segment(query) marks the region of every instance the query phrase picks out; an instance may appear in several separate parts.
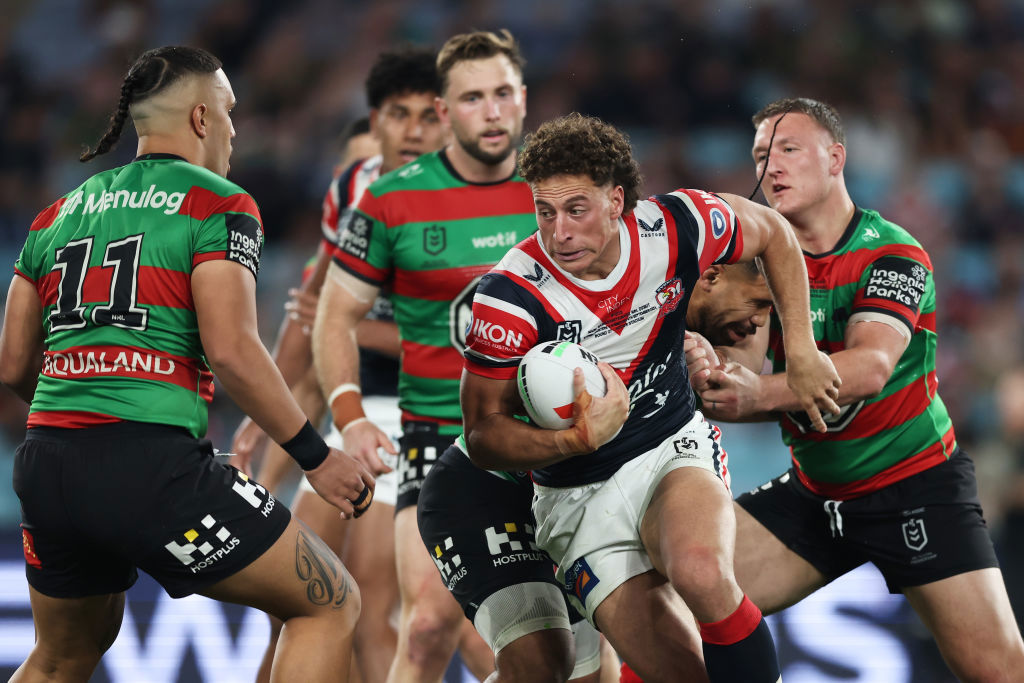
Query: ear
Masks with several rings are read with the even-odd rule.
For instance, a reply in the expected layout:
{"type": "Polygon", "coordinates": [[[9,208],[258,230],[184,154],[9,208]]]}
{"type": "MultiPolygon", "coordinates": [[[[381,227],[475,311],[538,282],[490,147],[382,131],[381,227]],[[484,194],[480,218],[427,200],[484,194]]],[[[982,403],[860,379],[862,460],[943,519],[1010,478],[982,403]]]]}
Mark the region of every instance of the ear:
{"type": "Polygon", "coordinates": [[[444,97],[439,95],[440,96],[435,96],[434,103],[434,107],[437,114],[444,126],[450,126],[450,114],[448,105],[444,97]]]}
{"type": "Polygon", "coordinates": [[[722,273],[722,268],[718,265],[712,265],[702,272],[697,282],[698,286],[706,293],[710,293],[714,286],[721,281],[722,273]]]}
{"type": "Polygon", "coordinates": [[[207,112],[207,106],[201,103],[192,108],[190,122],[193,130],[199,138],[204,138],[208,135],[205,115],[207,112]]]}
{"type": "Polygon", "coordinates": [[[622,186],[616,185],[609,191],[610,213],[611,220],[616,221],[621,217],[624,207],[624,191],[622,186]]]}
{"type": "Polygon", "coordinates": [[[837,175],[841,174],[845,166],[846,156],[845,146],[837,142],[831,145],[828,150],[829,156],[829,171],[831,175],[837,175]]]}
{"type": "Polygon", "coordinates": [[[522,114],[525,119],[527,111],[527,88],[526,84],[521,86],[522,108],[522,114]]]}

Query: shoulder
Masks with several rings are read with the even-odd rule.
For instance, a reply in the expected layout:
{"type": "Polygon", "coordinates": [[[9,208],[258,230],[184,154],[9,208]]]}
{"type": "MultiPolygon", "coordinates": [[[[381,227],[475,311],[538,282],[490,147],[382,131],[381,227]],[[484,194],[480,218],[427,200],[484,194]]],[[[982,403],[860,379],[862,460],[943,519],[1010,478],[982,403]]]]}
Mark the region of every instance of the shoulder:
{"type": "Polygon", "coordinates": [[[407,191],[442,189],[454,184],[455,180],[446,170],[440,160],[438,152],[432,152],[421,156],[417,159],[387,173],[382,175],[369,186],[368,190],[373,196],[382,198],[391,193],[407,191]]]}

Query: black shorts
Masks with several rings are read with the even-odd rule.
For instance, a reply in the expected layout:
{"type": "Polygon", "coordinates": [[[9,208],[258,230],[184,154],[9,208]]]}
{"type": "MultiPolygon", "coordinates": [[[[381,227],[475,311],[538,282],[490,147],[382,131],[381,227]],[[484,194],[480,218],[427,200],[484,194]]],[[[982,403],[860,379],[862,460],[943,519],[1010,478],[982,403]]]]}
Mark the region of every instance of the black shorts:
{"type": "Polygon", "coordinates": [[[275,543],[289,523],[291,513],[268,492],[234,468],[215,458],[209,441],[195,439],[182,429],[163,425],[123,422],[84,429],[31,428],[15,456],[13,483],[21,504],[27,580],[35,589],[50,597],[71,598],[125,591],[137,580],[137,567],[154,577],[173,598],[198,592],[246,567],[275,543]]]}
{"type": "Polygon", "coordinates": [[[526,472],[504,478],[476,467],[458,447],[453,445],[446,450],[427,476],[421,490],[418,511],[418,522],[420,534],[445,583],[471,621],[482,601],[502,588],[522,583],[542,582],[560,585],[555,581],[554,564],[548,555],[537,547],[534,534],[535,524],[532,512],[533,485],[526,472]]]}
{"type": "Polygon", "coordinates": [[[903,588],[922,585],[978,569],[999,566],[978,499],[973,461],[958,448],[948,461],[864,496],[844,501],[833,501],[812,493],[800,481],[793,469],[768,484],[740,496],[736,501],[788,547],[824,574],[830,581],[866,562],[872,562],[882,572],[891,593],[901,593],[903,588]]]}
{"type": "Polygon", "coordinates": [[[440,456],[455,440],[456,436],[443,436],[439,434],[437,424],[423,421],[407,421],[402,424],[402,435],[399,440],[400,453],[398,458],[397,475],[397,495],[395,507],[396,514],[403,509],[417,505],[423,481],[440,456]]]}

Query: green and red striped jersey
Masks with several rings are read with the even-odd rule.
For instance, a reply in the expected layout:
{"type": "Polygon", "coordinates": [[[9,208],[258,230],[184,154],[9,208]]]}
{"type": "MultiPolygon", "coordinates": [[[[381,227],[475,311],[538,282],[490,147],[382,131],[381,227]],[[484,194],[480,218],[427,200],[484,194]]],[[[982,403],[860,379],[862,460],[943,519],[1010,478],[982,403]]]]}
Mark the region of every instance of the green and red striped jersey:
{"type": "Polygon", "coordinates": [[[96,174],[39,214],[33,223],[14,270],[35,286],[43,305],[45,355],[27,426],[85,427],[102,423],[129,420],[182,426],[198,437],[206,432],[208,404],[213,397],[213,378],[203,354],[191,290],[191,271],[198,263],[219,258],[237,262],[256,275],[263,242],[260,214],[254,200],[236,184],[174,155],[154,154],[140,157],[128,165],[96,174]]]}
{"type": "MultiPolygon", "coordinates": [[[[911,339],[880,395],[844,407],[839,415],[826,417],[827,433],[813,432],[805,412],[787,412],[780,421],[785,442],[790,446],[800,479],[814,492],[838,500],[856,497],[883,487],[947,460],[956,446],[953,424],[937,391],[936,365],[935,288],[930,258],[918,242],[902,228],[882,218],[876,211],[858,209],[837,246],[829,253],[805,256],[810,284],[810,303],[814,335],[819,349],[831,353],[843,350],[847,326],[861,320],[882,320],[906,331],[911,339]]],[[[785,362],[778,318],[773,315],[769,354],[776,373],[785,370],[785,362]]]]}
{"type": "Polygon", "coordinates": [[[402,354],[398,393],[404,420],[426,420],[439,424],[442,434],[458,435],[461,430],[459,388],[467,328],[470,322],[473,296],[479,278],[488,272],[512,246],[537,230],[531,190],[517,174],[503,181],[484,184],[468,183],[457,174],[442,151],[427,154],[373,182],[364,193],[340,233],[333,260],[355,277],[378,286],[390,285],[394,314],[401,338],[402,354]]]}

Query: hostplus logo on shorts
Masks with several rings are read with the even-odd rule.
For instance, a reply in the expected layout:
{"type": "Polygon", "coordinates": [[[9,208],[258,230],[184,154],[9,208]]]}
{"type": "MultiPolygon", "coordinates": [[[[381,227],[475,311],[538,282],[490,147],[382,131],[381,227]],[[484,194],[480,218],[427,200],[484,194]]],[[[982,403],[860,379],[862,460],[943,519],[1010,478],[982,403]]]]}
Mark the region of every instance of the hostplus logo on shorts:
{"type": "Polygon", "coordinates": [[[462,563],[460,555],[453,552],[453,537],[447,537],[441,545],[435,545],[432,558],[445,583],[450,591],[467,574],[468,570],[462,563]]]}
{"type": "Polygon", "coordinates": [[[521,530],[516,523],[509,522],[500,527],[491,527],[484,530],[489,550],[492,556],[492,562],[495,567],[525,561],[545,561],[545,556],[536,545],[533,526],[524,523],[521,530]]]}
{"type": "Polygon", "coordinates": [[[398,486],[397,491],[399,495],[403,494],[409,491],[421,488],[423,481],[429,472],[433,464],[437,459],[437,449],[433,446],[428,446],[422,449],[417,447],[409,448],[405,455],[399,458],[398,467],[398,486]]]}
{"type": "MultiPolygon", "coordinates": [[[[164,547],[194,574],[212,566],[225,557],[242,541],[223,525],[218,525],[217,521],[212,515],[208,514],[203,517],[198,526],[190,529],[182,534],[185,544],[171,539],[164,547]]],[[[236,471],[237,478],[231,489],[254,508],[259,509],[263,517],[268,517],[276,504],[276,499],[260,485],[250,481],[246,475],[236,471]]]]}

